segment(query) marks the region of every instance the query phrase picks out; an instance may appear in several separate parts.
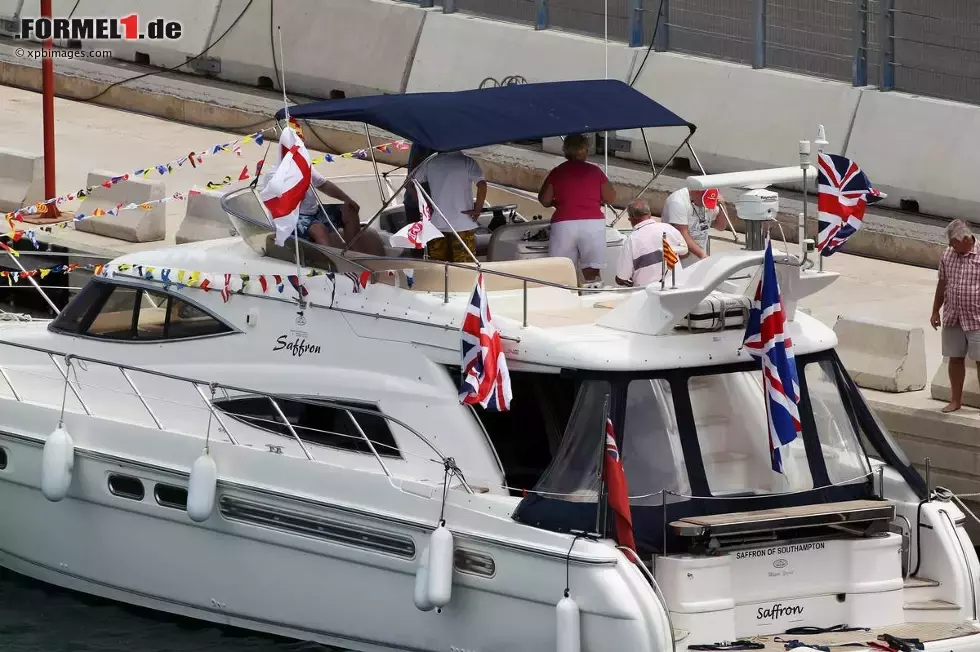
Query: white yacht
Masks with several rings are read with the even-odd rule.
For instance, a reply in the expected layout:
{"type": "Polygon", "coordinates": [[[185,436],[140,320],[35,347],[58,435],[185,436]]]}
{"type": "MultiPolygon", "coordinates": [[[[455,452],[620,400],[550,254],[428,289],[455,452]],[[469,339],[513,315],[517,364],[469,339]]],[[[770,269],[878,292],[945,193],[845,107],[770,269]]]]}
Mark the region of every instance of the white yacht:
{"type": "MultiPolygon", "coordinates": [[[[358,650],[666,652],[747,639],[757,648],[783,649],[782,639],[819,644],[888,644],[935,651],[980,650],[977,591],[980,566],[956,504],[932,491],[875,416],[835,354],[835,333],[795,306],[836,279],[783,246],[777,265],[798,367],[802,434],[784,450],[785,472],[772,472],[758,362],[741,349],[746,306],[760,275],[762,222],[751,222],[747,249],[712,256],[677,275],[677,286],[581,294],[570,260],[549,258],[480,264],[511,374],[514,401],[506,413],[459,404],[460,327],[478,270],[477,266],[355,254],[302,242],[274,247],[272,226],[252,188],[227,195],[223,203],[239,236],[127,255],[104,267],[53,321],[0,326],[0,565],[45,582],[165,612],[358,650]],[[628,481],[638,560],[618,545],[599,471],[607,417],[612,423],[628,481]]],[[[359,120],[444,151],[560,133],[680,125],[684,121],[623,83],[598,81],[518,86],[457,93],[360,98],[291,109],[296,117],[359,120]]],[[[757,182],[786,172],[752,172],[757,182]]],[[[692,176],[694,186],[718,180],[692,176]]]]}

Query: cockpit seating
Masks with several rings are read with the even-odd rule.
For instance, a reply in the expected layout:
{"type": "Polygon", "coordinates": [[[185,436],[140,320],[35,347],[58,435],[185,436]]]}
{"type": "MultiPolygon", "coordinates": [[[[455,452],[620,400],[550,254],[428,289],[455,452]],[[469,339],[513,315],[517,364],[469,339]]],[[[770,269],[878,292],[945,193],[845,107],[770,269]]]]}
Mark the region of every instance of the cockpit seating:
{"type": "MultiPolygon", "coordinates": [[[[577,276],[572,262],[566,258],[540,258],[483,263],[482,268],[573,287],[577,286],[577,276]]],[[[446,271],[442,265],[420,263],[415,268],[412,290],[427,292],[444,292],[446,284],[446,271]]],[[[449,292],[470,292],[476,279],[477,268],[471,265],[469,269],[453,266],[449,266],[449,292]]],[[[524,280],[491,274],[484,274],[484,280],[487,291],[517,290],[524,288],[524,280]]],[[[541,287],[541,284],[528,281],[527,288],[541,287]]]]}

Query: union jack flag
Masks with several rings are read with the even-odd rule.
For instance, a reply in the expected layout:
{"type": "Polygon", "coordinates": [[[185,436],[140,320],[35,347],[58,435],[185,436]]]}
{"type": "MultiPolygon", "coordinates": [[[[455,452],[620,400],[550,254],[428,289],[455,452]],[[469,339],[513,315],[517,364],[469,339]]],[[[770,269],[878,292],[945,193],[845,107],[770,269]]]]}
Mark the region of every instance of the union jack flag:
{"type": "Polygon", "coordinates": [[[605,458],[602,471],[603,479],[607,488],[608,502],[615,516],[616,539],[619,544],[628,548],[635,552],[636,548],[631,517],[627,482],[615,438],[613,423],[607,416],[605,428],[605,458]]]}
{"type": "Polygon", "coordinates": [[[461,380],[459,398],[465,404],[479,404],[488,410],[497,411],[508,411],[512,396],[511,383],[499,333],[493,324],[482,274],[477,275],[476,283],[468,305],[461,329],[461,380]]]}
{"type": "Polygon", "coordinates": [[[883,199],[887,196],[873,188],[866,174],[852,160],[839,156],[822,153],[818,154],[818,211],[819,231],[817,247],[823,257],[829,256],[837,252],[854,233],[861,228],[866,207],[883,199]]]}
{"type": "Polygon", "coordinates": [[[792,340],[785,331],[786,316],[778,285],[771,242],[767,243],[761,280],[757,288],[744,337],[743,344],[752,356],[760,358],[763,375],[763,386],[767,415],[772,470],[783,474],[783,466],[780,448],[787,445],[797,438],[802,430],[798,407],[800,392],[792,340]]]}

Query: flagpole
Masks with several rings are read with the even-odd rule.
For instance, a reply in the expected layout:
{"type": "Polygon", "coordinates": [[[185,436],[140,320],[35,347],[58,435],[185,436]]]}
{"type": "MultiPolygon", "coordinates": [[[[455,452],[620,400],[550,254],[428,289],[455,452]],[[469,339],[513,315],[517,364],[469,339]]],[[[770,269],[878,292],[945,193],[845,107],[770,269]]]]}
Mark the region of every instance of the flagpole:
{"type": "MultiPolygon", "coordinates": [[[[303,296],[303,277],[301,263],[298,226],[299,222],[298,218],[294,228],[295,259],[297,271],[297,297],[299,305],[301,309],[300,315],[305,307],[305,302],[303,296]]],[[[282,41],[281,26],[277,25],[277,29],[279,46],[279,54],[280,82],[283,96],[284,106],[284,115],[288,127],[289,121],[289,108],[285,82],[285,73],[284,52],[282,41]]],[[[310,182],[312,188],[312,178],[310,182]]]]}
{"type": "Polygon", "coordinates": [[[605,486],[604,477],[604,471],[606,452],[606,422],[610,417],[610,402],[608,394],[605,399],[603,408],[602,437],[600,441],[598,465],[598,486],[597,503],[596,526],[596,534],[601,537],[605,537],[605,502],[603,499],[605,486]]]}

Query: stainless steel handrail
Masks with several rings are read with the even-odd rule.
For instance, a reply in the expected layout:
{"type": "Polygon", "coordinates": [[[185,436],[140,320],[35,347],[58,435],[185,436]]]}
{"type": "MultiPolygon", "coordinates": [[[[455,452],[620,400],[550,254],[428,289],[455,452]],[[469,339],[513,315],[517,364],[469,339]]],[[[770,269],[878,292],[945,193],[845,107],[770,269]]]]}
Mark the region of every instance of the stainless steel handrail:
{"type": "MultiPolygon", "coordinates": [[[[349,405],[327,399],[315,399],[277,394],[229,384],[206,381],[141,367],[84,356],[66,353],[23,343],[0,340],[0,345],[34,352],[49,356],[88,416],[92,414],[58,362],[56,356],[63,357],[67,360],[76,360],[154,376],[191,384],[199,394],[210,412],[216,419],[232,445],[240,445],[231,433],[221,416],[221,411],[217,410],[201,389],[201,385],[219,390],[247,395],[264,397],[272,401],[279,415],[295,437],[309,460],[316,461],[282,412],[276,400],[288,400],[308,405],[329,407],[349,414],[363,414],[381,418],[400,427],[424,444],[444,463],[448,458],[437,446],[415,429],[400,419],[377,411],[349,405]]],[[[370,447],[385,474],[391,478],[391,473],[358,423],[358,429],[370,447]]],[[[465,478],[460,478],[461,484],[467,493],[475,493],[465,478]]],[[[7,380],[16,401],[20,402],[24,400],[7,380]]],[[[0,374],[7,378],[6,372],[0,366],[0,374]]],[[[148,407],[144,399],[138,395],[144,407],[148,407]]],[[[127,380],[135,384],[127,374],[127,380]]],[[[163,428],[157,423],[159,430],[163,428]]]]}
{"type": "Polygon", "coordinates": [[[133,381],[128,374],[126,370],[117,367],[147,412],[150,416],[157,428],[162,430],[163,428],[161,423],[133,381]]]}
{"type": "Polygon", "coordinates": [[[304,453],[308,460],[314,461],[313,456],[304,444],[293,426],[283,412],[277,401],[271,397],[267,397],[279,417],[283,422],[304,453]]]}
{"type": "Polygon", "coordinates": [[[344,410],[345,413],[361,436],[375,457],[386,476],[391,477],[391,474],[378,453],[373,443],[353,416],[349,410],[344,410]]]}
{"type": "Polygon", "coordinates": [[[950,533],[955,539],[960,549],[962,561],[965,567],[967,574],[967,578],[970,588],[972,608],[972,620],[977,620],[978,615],[976,586],[972,568],[965,548],[957,533],[957,529],[953,521],[945,509],[939,508],[939,513],[943,515],[950,527],[950,533]]]}
{"type": "Polygon", "coordinates": [[[45,351],[63,378],[69,388],[83,409],[86,415],[91,416],[91,412],[81,397],[79,392],[71,382],[68,375],[67,370],[70,364],[70,361],[74,359],[82,360],[84,359],[73,354],[56,353],[49,351],[45,351]],[[63,356],[66,362],[66,368],[63,370],[54,355],[59,355],[63,356]]]}
{"type": "Polygon", "coordinates": [[[669,607],[665,597],[652,573],[639,558],[634,551],[624,546],[616,546],[619,550],[624,551],[624,556],[631,555],[636,555],[637,559],[634,565],[640,568],[642,573],[648,579],[664,610],[668,622],[670,646],[669,651],[672,652],[676,649],[676,640],[671,616],[669,607]]]}

